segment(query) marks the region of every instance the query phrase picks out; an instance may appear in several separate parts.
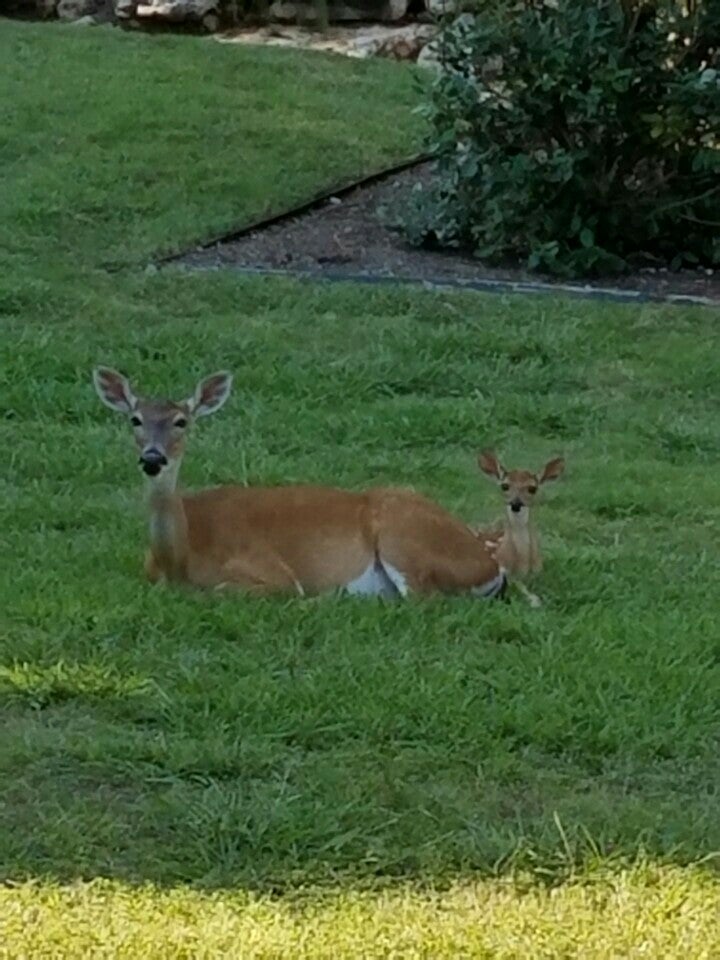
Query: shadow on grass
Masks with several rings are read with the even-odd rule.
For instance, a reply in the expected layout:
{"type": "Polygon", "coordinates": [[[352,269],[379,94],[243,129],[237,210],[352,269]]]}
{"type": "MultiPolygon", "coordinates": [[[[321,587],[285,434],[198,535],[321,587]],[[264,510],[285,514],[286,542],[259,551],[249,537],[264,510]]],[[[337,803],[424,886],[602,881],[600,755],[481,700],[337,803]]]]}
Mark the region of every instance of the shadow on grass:
{"type": "MultiPolygon", "coordinates": [[[[234,725],[227,709],[212,711],[212,691],[199,714],[188,713],[154,681],[96,664],[58,663],[47,666],[24,664],[4,668],[0,677],[3,756],[0,768],[0,874],[5,881],[42,877],[65,881],[98,877],[166,885],[189,883],[208,888],[240,887],[280,895],[308,884],[359,887],[403,880],[444,885],[464,876],[524,875],[542,884],[556,884],[607,860],[633,860],[644,853],[663,861],[687,865],[720,850],[720,828],[716,814],[717,764],[686,756],[639,757],[632,741],[591,760],[579,750],[586,732],[554,744],[538,730],[522,730],[497,700],[497,684],[472,681],[457,673],[448,697],[467,699],[461,714],[447,713],[455,728],[446,732],[423,724],[422,698],[402,704],[408,688],[398,683],[395,707],[404,713],[405,732],[389,723],[393,708],[371,729],[359,707],[348,712],[347,691],[340,690],[335,718],[321,721],[302,688],[273,725],[261,719],[269,704],[260,701],[234,725]],[[476,716],[484,714],[493,731],[483,744],[474,739],[476,716]]],[[[307,665],[301,656],[294,667],[296,688],[307,665]]]]}

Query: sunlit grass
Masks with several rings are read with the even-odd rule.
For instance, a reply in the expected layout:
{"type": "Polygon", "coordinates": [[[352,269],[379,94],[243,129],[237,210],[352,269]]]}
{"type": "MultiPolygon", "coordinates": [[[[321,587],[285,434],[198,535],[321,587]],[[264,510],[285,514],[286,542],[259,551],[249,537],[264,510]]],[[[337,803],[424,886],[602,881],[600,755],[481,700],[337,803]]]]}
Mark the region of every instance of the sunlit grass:
{"type": "Polygon", "coordinates": [[[207,960],[219,958],[316,960],[394,958],[491,958],[495,960],[553,960],[564,957],[604,960],[611,958],[660,957],[715,958],[720,910],[720,883],[699,871],[643,865],[571,881],[557,889],[523,885],[519,880],[466,881],[441,890],[399,886],[375,892],[303,890],[283,899],[231,891],[206,892],[145,886],[137,888],[104,882],[66,886],[31,884],[0,892],[1,956],[61,960],[80,957],[173,960],[207,960]]]}
{"type": "Polygon", "coordinates": [[[42,666],[35,663],[16,663],[11,666],[0,666],[0,696],[8,703],[16,702],[39,710],[51,705],[78,698],[89,700],[98,699],[126,698],[143,693],[148,683],[136,675],[120,676],[112,665],[107,666],[97,663],[68,663],[60,660],[50,665],[42,666]]]}

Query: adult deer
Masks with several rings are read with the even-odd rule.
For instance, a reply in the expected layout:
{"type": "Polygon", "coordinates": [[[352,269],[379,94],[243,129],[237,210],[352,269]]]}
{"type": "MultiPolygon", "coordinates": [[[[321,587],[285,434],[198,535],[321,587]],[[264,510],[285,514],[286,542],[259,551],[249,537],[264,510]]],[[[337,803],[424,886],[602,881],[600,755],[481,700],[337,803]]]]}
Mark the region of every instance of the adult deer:
{"type": "Polygon", "coordinates": [[[409,490],[385,489],[352,492],[326,487],[297,485],[268,488],[227,486],[186,494],[177,493],[177,481],[188,429],[193,420],[216,412],[229,397],[232,379],[229,373],[216,373],[201,381],[190,398],[177,402],[138,398],[126,377],[111,369],[99,366],[93,373],[95,389],[105,405],[129,418],[139,456],[139,463],[149,482],[150,546],[146,559],[146,573],[152,581],[165,580],[212,588],[237,588],[260,593],[287,591],[303,594],[343,589],[352,594],[403,596],[410,592],[468,593],[485,598],[503,595],[506,583],[504,570],[485,545],[463,524],[435,503],[409,490]]]}
{"type": "Polygon", "coordinates": [[[506,470],[492,451],[484,450],[478,457],[479,468],[498,484],[506,505],[506,514],[501,528],[476,530],[476,534],[486,547],[491,550],[533,608],[541,606],[541,599],[529,591],[522,579],[539,572],[543,568],[539,537],[531,513],[538,492],[542,485],[560,477],[566,464],[562,458],[556,458],[549,461],[540,474],[525,470],[506,470]]]}

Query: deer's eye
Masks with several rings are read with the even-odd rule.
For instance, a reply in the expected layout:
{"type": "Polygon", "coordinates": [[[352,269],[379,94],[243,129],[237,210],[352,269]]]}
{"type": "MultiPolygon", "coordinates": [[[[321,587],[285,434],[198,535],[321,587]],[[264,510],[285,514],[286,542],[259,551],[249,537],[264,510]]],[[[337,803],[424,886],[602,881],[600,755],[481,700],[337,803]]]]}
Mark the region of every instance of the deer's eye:
{"type": "Polygon", "coordinates": [[[533,486],[528,487],[528,490],[529,494],[534,495],[537,491],[537,486],[533,485],[533,486]]]}
{"type": "Polygon", "coordinates": [[[187,419],[183,417],[179,417],[174,421],[174,426],[180,429],[184,429],[187,425],[187,419]]]}
{"type": "Polygon", "coordinates": [[[133,415],[130,419],[132,426],[137,427],[141,426],[142,422],[141,418],[137,415],[133,415]]]}
{"type": "Polygon", "coordinates": [[[501,489],[502,490],[506,492],[510,489],[510,485],[506,482],[502,482],[500,485],[501,489]]]}

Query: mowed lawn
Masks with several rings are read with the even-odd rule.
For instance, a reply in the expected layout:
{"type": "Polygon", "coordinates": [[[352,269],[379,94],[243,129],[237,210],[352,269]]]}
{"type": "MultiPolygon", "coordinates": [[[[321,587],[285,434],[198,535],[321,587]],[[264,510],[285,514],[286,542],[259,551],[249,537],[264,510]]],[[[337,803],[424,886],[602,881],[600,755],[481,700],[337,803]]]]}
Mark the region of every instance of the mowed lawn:
{"type": "Polygon", "coordinates": [[[0,23],[3,99],[0,294],[0,957],[479,957],[716,957],[720,896],[714,853],[720,849],[720,620],[718,326],[715,311],[377,289],[144,270],[151,252],[175,248],[418,149],[413,74],[399,67],[272,51],[237,50],[194,39],[0,23]],[[100,405],[89,375],[97,361],[120,367],[144,389],[183,397],[202,373],[229,367],[236,375],[235,393],[223,411],[194,430],[182,476],[187,486],[308,480],[359,488],[372,483],[413,484],[469,520],[495,519],[500,501],[474,464],[478,448],[493,443],[511,465],[535,467],[561,452],[569,467],[538,513],[548,561],[537,586],[544,609],[447,598],[393,604],[337,598],[254,599],[151,588],[142,578],[142,486],[126,424],[100,405]]]}

